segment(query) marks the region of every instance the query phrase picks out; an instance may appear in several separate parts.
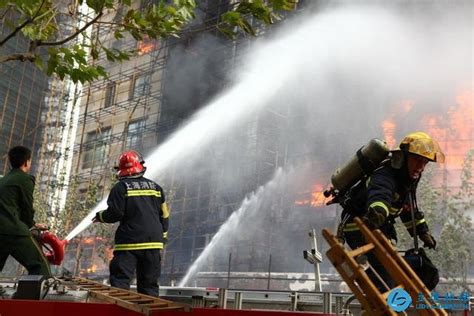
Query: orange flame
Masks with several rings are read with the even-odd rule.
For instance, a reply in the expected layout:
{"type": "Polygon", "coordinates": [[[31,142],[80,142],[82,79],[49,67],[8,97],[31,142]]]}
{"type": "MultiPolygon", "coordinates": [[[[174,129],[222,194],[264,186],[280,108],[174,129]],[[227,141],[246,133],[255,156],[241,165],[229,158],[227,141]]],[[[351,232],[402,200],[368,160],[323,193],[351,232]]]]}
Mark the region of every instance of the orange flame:
{"type": "Polygon", "coordinates": [[[156,40],[148,38],[149,37],[144,37],[144,39],[143,40],[138,42],[137,45],[137,47],[138,55],[141,56],[148,53],[152,52],[158,45],[156,40]]]}
{"type": "Polygon", "coordinates": [[[390,119],[385,119],[387,120],[382,121],[382,127],[384,136],[384,140],[386,141],[389,148],[394,148],[396,143],[395,137],[395,133],[396,125],[394,121],[390,119]]]}
{"type": "Polygon", "coordinates": [[[460,170],[463,166],[467,153],[474,148],[474,105],[473,101],[474,97],[474,91],[465,91],[456,96],[456,105],[450,106],[446,116],[427,115],[423,118],[422,122],[428,133],[438,141],[446,156],[446,160],[444,166],[445,169],[454,170],[460,170]]]}
{"type": "Polygon", "coordinates": [[[86,269],[86,272],[89,273],[95,273],[97,271],[97,267],[99,267],[95,264],[91,264],[93,265],[91,267],[86,269]]]}
{"type": "MultiPolygon", "coordinates": [[[[448,171],[448,181],[452,184],[459,181],[459,173],[463,166],[467,153],[473,148],[474,142],[474,105],[473,101],[474,97],[474,91],[468,90],[460,93],[455,97],[455,104],[450,106],[445,114],[434,114],[430,113],[423,115],[420,121],[420,125],[417,129],[425,131],[438,141],[446,157],[446,163],[437,166],[448,171]]],[[[413,101],[406,100],[397,105],[396,107],[381,124],[384,137],[391,149],[396,145],[396,136],[397,123],[403,119],[405,113],[410,112],[415,105],[413,101]]]]}
{"type": "MultiPolygon", "coordinates": [[[[113,257],[113,249],[106,246],[106,238],[99,236],[85,236],[87,237],[79,238],[75,239],[77,247],[81,246],[85,249],[88,249],[93,254],[90,256],[85,256],[81,258],[81,266],[84,267],[80,269],[80,274],[99,273],[105,273],[108,269],[108,265],[110,261],[113,257]],[[99,245],[104,245],[103,252],[104,250],[104,256],[101,256],[97,250],[99,245]]],[[[74,252],[73,256],[77,255],[76,254],[77,249],[68,249],[74,252]]]]}
{"type": "Polygon", "coordinates": [[[295,202],[296,205],[308,205],[312,207],[316,207],[325,206],[327,201],[330,200],[323,195],[324,187],[324,186],[320,184],[316,183],[317,184],[314,184],[311,192],[305,192],[301,194],[304,195],[310,195],[310,198],[297,200],[295,202]]]}
{"type": "Polygon", "coordinates": [[[383,120],[381,125],[383,132],[385,142],[386,141],[389,148],[392,149],[396,147],[396,136],[395,138],[397,124],[396,123],[396,119],[403,117],[407,113],[411,111],[414,106],[414,102],[410,100],[404,100],[398,105],[397,105],[387,119],[383,120]]]}
{"type": "Polygon", "coordinates": [[[87,245],[91,245],[94,244],[97,238],[95,236],[91,236],[91,237],[84,238],[82,242],[87,245]]]}

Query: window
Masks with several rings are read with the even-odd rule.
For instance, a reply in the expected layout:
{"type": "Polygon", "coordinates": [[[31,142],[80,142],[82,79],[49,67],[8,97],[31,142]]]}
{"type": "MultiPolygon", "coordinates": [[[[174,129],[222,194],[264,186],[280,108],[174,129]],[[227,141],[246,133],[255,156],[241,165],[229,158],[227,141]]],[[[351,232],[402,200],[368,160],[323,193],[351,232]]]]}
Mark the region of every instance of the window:
{"type": "Polygon", "coordinates": [[[116,83],[114,82],[109,82],[107,85],[105,93],[105,97],[104,106],[106,108],[111,106],[115,103],[115,99],[116,83]]]}
{"type": "Polygon", "coordinates": [[[141,142],[143,134],[143,130],[145,126],[145,122],[144,120],[140,120],[138,121],[131,122],[129,123],[127,131],[126,148],[133,149],[140,151],[142,150],[141,142]]]}
{"type": "Polygon", "coordinates": [[[150,76],[148,75],[142,75],[135,77],[135,78],[133,82],[131,94],[131,99],[135,99],[144,96],[147,92],[149,84],[150,76]]]}
{"type": "Polygon", "coordinates": [[[83,161],[82,168],[90,168],[104,163],[108,159],[107,155],[109,150],[111,134],[111,128],[107,127],[97,131],[89,132],[86,137],[85,148],[85,152],[83,157],[83,161]]]}

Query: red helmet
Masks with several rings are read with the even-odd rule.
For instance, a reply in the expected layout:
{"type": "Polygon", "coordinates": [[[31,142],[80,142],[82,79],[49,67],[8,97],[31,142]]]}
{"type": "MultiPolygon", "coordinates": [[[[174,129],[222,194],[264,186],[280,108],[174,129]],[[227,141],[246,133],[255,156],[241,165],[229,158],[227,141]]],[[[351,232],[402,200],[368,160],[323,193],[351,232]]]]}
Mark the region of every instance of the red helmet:
{"type": "Polygon", "coordinates": [[[126,151],[121,154],[118,161],[118,166],[115,168],[118,170],[117,177],[120,178],[132,176],[141,175],[146,171],[146,167],[143,166],[144,162],[142,155],[135,151],[131,150],[130,151],[126,151]]]}

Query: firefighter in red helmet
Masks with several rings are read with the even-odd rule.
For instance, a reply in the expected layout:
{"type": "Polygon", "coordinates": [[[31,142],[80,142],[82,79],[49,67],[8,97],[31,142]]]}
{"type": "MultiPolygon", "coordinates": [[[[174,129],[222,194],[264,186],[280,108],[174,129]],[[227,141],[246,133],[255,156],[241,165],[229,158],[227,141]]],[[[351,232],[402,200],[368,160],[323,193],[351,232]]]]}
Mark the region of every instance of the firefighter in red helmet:
{"type": "Polygon", "coordinates": [[[109,223],[120,222],[115,235],[114,256],[110,264],[110,284],[115,287],[126,289],[130,289],[130,282],[136,271],[137,283],[137,292],[154,296],[159,296],[159,288],[158,281],[161,269],[161,257],[160,252],[167,240],[169,217],[169,212],[166,204],[163,189],[155,182],[143,176],[146,170],[142,156],[136,151],[131,150],[124,152],[120,155],[116,169],[119,182],[112,188],[107,201],[108,209],[96,213],[95,222],[109,223]]]}

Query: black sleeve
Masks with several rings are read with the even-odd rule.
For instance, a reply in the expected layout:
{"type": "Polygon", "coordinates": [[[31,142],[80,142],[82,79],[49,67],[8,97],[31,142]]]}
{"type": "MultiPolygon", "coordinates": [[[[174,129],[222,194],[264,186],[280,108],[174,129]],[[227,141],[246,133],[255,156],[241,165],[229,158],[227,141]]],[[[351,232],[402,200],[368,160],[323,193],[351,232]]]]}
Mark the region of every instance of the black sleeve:
{"type": "Polygon", "coordinates": [[[30,228],[35,225],[34,217],[35,211],[33,207],[33,200],[34,182],[28,177],[20,184],[21,190],[21,198],[22,196],[21,207],[20,220],[26,224],[30,228]]]}
{"type": "Polygon", "coordinates": [[[122,182],[118,182],[112,189],[109,195],[107,202],[108,207],[106,210],[99,212],[98,216],[99,222],[109,223],[113,223],[121,220],[125,214],[126,204],[126,187],[122,182]]]}
{"type": "Polygon", "coordinates": [[[390,210],[392,204],[393,194],[396,189],[395,180],[391,171],[388,167],[377,170],[370,178],[367,189],[367,208],[372,208],[382,213],[386,218],[390,214],[389,210],[390,210]]]}
{"type": "MultiPolygon", "coordinates": [[[[417,235],[420,235],[428,232],[429,230],[428,226],[427,224],[423,213],[416,210],[414,214],[416,231],[417,235]]],[[[411,237],[413,237],[413,222],[410,210],[405,210],[400,214],[400,218],[404,225],[408,231],[411,237]]]]}

